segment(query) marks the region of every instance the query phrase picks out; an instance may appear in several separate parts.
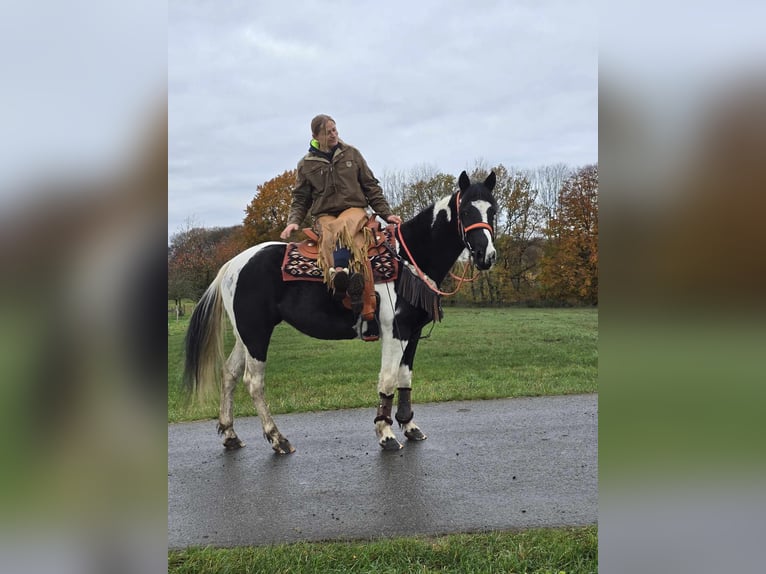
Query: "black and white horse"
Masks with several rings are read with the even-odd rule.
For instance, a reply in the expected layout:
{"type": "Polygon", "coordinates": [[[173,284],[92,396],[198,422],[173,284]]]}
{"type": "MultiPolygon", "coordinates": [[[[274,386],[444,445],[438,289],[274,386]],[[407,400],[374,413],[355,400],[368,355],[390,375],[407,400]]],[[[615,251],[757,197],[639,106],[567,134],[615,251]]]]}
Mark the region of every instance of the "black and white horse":
{"type": "MultiPolygon", "coordinates": [[[[360,337],[360,320],[330,296],[322,282],[283,281],[281,271],[286,245],[280,242],[266,242],[249,248],[226,263],[203,295],[191,318],[186,340],[185,382],[187,390],[202,394],[216,382],[220,388],[219,434],[223,435],[225,448],[238,448],[243,445],[233,428],[233,391],[242,374],[262,424],[264,434],[276,453],[287,454],[296,450],[277,428],[264,397],[264,376],[269,342],[276,324],[285,321],[306,335],[321,339],[351,339],[360,337]],[[223,308],[233,326],[235,345],[228,358],[224,362],[223,345],[223,308]]],[[[436,202],[399,227],[394,247],[404,263],[397,281],[375,285],[380,301],[379,317],[382,358],[377,389],[380,397],[375,423],[379,444],[386,450],[396,450],[402,447],[393,433],[391,416],[394,394],[398,390],[396,418],[408,440],[423,440],[427,437],[414,422],[410,398],[413,361],[422,329],[433,319],[433,310],[425,309],[403,296],[399,284],[408,272],[410,280],[435,292],[465,248],[470,252],[475,266],[481,270],[489,269],[496,259],[492,233],[497,204],[492,194],[496,181],[494,171],[481,183],[471,183],[465,171],[459,177],[459,191],[436,202]],[[413,280],[413,272],[424,278],[413,280]]]]}

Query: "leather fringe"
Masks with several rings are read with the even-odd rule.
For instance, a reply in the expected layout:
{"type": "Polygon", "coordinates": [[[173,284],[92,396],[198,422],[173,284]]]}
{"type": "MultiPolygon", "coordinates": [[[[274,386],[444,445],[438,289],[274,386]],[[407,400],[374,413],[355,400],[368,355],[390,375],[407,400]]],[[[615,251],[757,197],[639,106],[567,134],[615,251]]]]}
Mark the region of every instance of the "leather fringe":
{"type": "MultiPolygon", "coordinates": [[[[350,273],[361,273],[365,276],[365,281],[372,281],[371,269],[367,263],[369,249],[374,243],[374,237],[371,230],[366,227],[359,231],[363,235],[364,242],[363,246],[359,247],[352,234],[346,226],[339,231],[334,243],[337,248],[348,248],[350,252],[350,257],[348,267],[350,273]]],[[[330,268],[334,268],[334,262],[329,262],[325,261],[322,255],[322,250],[320,249],[318,254],[317,263],[323,273],[324,282],[330,284],[330,268]]]]}
{"type": "Polygon", "coordinates": [[[443,310],[441,304],[441,296],[433,291],[408,265],[402,265],[396,291],[398,296],[401,297],[411,305],[417,308],[424,310],[428,315],[430,321],[440,321],[443,317],[443,310]]]}

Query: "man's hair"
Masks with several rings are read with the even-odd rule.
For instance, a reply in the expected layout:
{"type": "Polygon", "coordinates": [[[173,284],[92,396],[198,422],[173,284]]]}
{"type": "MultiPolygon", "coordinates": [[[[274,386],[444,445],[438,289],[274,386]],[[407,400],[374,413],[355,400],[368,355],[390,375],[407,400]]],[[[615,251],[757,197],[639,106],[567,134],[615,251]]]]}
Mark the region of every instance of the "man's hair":
{"type": "Polygon", "coordinates": [[[312,136],[315,137],[319,134],[321,129],[323,129],[327,121],[335,121],[331,116],[324,114],[319,114],[312,119],[311,124],[311,128],[312,136]]]}

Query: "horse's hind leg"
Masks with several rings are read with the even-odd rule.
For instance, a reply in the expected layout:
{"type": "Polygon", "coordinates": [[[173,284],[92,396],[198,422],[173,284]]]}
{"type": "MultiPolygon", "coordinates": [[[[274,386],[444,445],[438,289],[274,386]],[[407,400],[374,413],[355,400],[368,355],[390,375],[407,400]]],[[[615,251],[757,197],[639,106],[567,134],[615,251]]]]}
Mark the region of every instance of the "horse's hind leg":
{"type": "Polygon", "coordinates": [[[234,347],[225,364],[224,369],[223,383],[221,389],[218,429],[218,433],[224,437],[224,447],[228,449],[237,449],[246,445],[238,437],[233,428],[233,393],[238,381],[243,375],[245,364],[245,347],[238,338],[234,347]]]}
{"type": "Polygon", "coordinates": [[[265,362],[256,360],[247,355],[244,379],[245,383],[254,403],[257,412],[262,424],[264,435],[271,445],[273,450],[278,454],[289,454],[295,451],[294,447],[290,443],[279,431],[272,417],[264,396],[264,388],[265,362]]]}

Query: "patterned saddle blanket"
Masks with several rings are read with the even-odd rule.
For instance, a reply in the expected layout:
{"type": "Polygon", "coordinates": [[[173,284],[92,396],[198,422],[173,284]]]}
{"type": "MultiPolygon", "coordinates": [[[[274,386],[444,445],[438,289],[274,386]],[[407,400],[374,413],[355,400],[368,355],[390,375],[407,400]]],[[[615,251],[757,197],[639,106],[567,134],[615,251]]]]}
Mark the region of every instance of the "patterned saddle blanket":
{"type": "MultiPolygon", "coordinates": [[[[309,238],[301,242],[292,242],[287,244],[282,266],[282,275],[283,281],[323,281],[323,274],[317,263],[318,251],[317,236],[310,230],[304,230],[309,238]]],[[[383,229],[378,228],[372,230],[375,238],[375,244],[369,249],[368,254],[373,273],[374,283],[383,283],[393,281],[399,276],[399,261],[395,254],[394,227],[390,225],[383,229]]]]}

